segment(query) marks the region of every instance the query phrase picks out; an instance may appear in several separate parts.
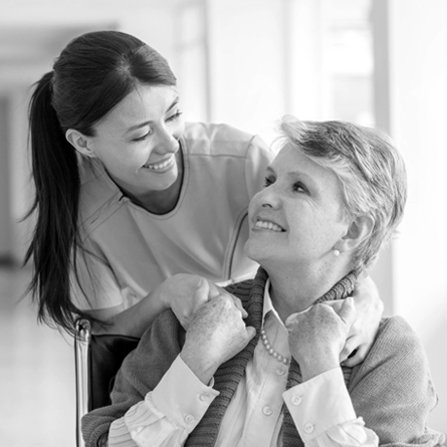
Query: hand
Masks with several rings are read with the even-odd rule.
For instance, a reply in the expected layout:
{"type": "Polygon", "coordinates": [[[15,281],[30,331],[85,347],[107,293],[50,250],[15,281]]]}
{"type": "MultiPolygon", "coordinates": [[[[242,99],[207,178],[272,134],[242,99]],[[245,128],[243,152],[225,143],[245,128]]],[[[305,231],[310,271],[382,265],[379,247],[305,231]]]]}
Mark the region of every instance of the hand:
{"type": "Polygon", "coordinates": [[[288,317],[285,324],[289,332],[289,346],[292,355],[299,364],[304,381],[308,380],[331,369],[338,367],[340,363],[340,356],[350,329],[355,317],[355,310],[352,298],[347,298],[341,305],[340,310],[325,304],[315,304],[308,312],[293,314],[288,317]]]}
{"type": "Polygon", "coordinates": [[[225,292],[213,298],[201,306],[197,311],[186,334],[186,339],[181,354],[182,359],[203,383],[208,384],[218,367],[242,350],[254,336],[256,332],[253,327],[246,327],[243,319],[248,315],[241,305],[240,300],[225,292]]]}
{"type": "Polygon", "coordinates": [[[156,292],[160,300],[163,302],[164,308],[171,308],[184,329],[187,330],[196,311],[199,307],[213,297],[217,296],[223,289],[208,281],[201,276],[188,274],[176,274],[166,280],[157,288],[156,292]]]}
{"type": "Polygon", "coordinates": [[[344,348],[342,352],[342,361],[345,366],[353,367],[363,361],[371,348],[374,342],[377,333],[384,309],[384,305],[380,298],[376,285],[370,277],[361,275],[355,285],[355,288],[353,296],[357,315],[352,325],[344,348]]]}

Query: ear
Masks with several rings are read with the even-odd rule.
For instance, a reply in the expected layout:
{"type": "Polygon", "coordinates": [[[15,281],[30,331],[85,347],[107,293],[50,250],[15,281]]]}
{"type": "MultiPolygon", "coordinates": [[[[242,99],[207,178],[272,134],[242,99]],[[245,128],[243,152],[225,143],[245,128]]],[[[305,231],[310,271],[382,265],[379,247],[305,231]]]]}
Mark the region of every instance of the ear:
{"type": "Polygon", "coordinates": [[[373,230],[375,221],[372,217],[363,215],[358,217],[350,224],[346,233],[341,239],[337,247],[344,251],[352,250],[359,246],[361,242],[368,238],[371,234],[373,230]]]}
{"type": "Polygon", "coordinates": [[[91,143],[90,138],[86,136],[80,132],[74,129],[68,129],[65,135],[68,142],[81,154],[87,157],[93,158],[95,155],[91,148],[91,143]]]}

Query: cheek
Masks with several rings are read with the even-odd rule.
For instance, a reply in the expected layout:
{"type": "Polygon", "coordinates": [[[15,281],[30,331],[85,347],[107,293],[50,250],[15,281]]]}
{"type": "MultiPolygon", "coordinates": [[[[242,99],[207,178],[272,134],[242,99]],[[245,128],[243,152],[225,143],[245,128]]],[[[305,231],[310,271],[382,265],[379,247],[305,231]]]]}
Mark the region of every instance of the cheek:
{"type": "Polygon", "coordinates": [[[122,146],[118,147],[109,147],[108,149],[101,153],[100,159],[108,170],[116,175],[120,175],[126,171],[133,170],[142,166],[147,160],[147,156],[143,157],[138,151],[131,150],[128,148],[122,146]]]}
{"type": "Polygon", "coordinates": [[[330,225],[328,225],[318,216],[314,213],[311,213],[309,209],[303,208],[294,211],[293,215],[289,216],[288,220],[289,224],[289,240],[290,244],[297,248],[305,249],[307,247],[306,251],[311,250],[309,251],[317,250],[319,246],[321,246],[327,238],[330,225]]]}
{"type": "Polygon", "coordinates": [[[185,129],[185,122],[184,120],[180,118],[174,127],[172,134],[177,140],[183,136],[185,129]]]}
{"type": "Polygon", "coordinates": [[[249,221],[251,220],[255,212],[255,211],[260,209],[260,199],[262,194],[262,190],[253,196],[249,203],[248,212],[249,221]]]}

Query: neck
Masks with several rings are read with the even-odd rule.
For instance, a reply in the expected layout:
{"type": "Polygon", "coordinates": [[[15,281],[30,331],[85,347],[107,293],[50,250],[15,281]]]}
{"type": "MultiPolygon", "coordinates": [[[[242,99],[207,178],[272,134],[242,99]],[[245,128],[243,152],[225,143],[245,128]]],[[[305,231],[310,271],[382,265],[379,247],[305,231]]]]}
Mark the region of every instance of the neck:
{"type": "Polygon", "coordinates": [[[270,279],[270,293],[272,302],[282,321],[285,321],[290,314],[305,310],[323,297],[330,291],[327,297],[329,299],[341,299],[346,297],[342,291],[336,289],[334,294],[332,290],[334,286],[348,274],[352,269],[347,266],[331,266],[334,268],[319,268],[314,266],[312,267],[296,268],[288,272],[280,269],[266,269],[270,279]]]}

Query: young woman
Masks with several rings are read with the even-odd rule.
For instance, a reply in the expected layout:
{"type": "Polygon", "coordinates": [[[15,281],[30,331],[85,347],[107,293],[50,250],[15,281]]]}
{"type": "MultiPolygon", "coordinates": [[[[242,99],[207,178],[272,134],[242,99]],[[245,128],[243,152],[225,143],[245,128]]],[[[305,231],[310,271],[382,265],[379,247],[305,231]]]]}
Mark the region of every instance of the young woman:
{"type": "MultiPolygon", "coordinates": [[[[251,197],[262,188],[265,168],[273,156],[259,138],[225,125],[184,123],[174,76],[163,56],[136,38],[122,32],[104,31],[85,34],[70,42],[55,62],[52,70],[38,82],[30,104],[31,147],[36,194],[33,209],[37,214],[37,224],[26,260],[32,259],[35,267],[31,288],[39,304],[39,316],[72,331],[75,316],[82,315],[107,324],[94,325],[95,330],[140,336],[162,310],[171,307],[186,327],[193,310],[206,295],[195,291],[214,291],[213,282],[222,283],[253,275],[256,264],[244,255],[243,247],[248,235],[247,210],[251,197]]],[[[381,303],[370,280],[358,284],[357,299],[361,316],[350,341],[349,352],[359,347],[357,361],[364,354],[376,331],[381,312],[381,303]]]]}

